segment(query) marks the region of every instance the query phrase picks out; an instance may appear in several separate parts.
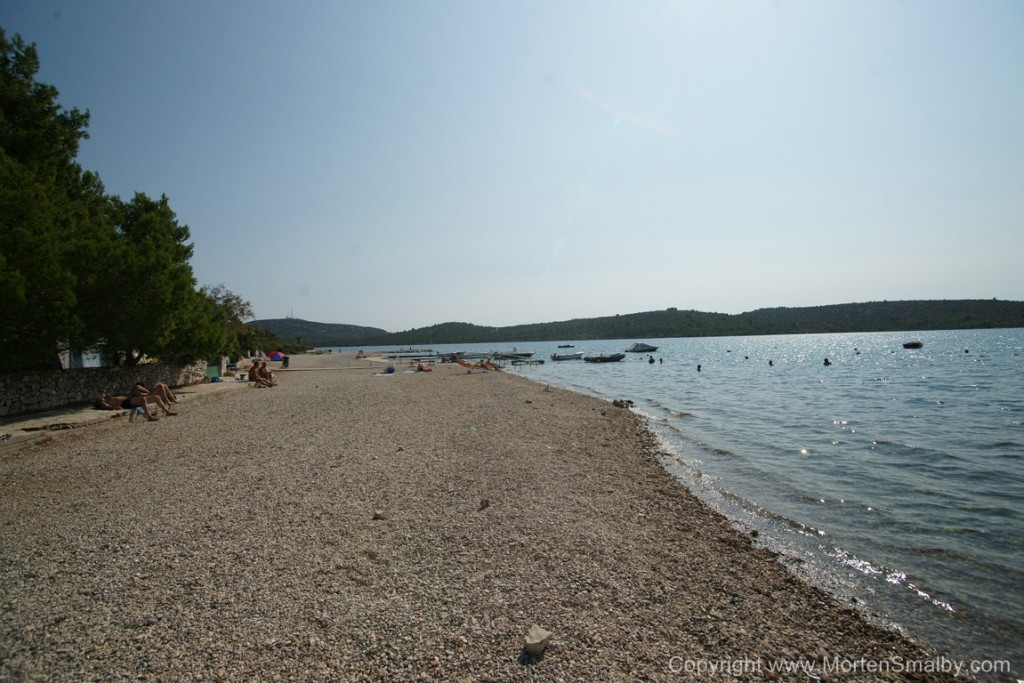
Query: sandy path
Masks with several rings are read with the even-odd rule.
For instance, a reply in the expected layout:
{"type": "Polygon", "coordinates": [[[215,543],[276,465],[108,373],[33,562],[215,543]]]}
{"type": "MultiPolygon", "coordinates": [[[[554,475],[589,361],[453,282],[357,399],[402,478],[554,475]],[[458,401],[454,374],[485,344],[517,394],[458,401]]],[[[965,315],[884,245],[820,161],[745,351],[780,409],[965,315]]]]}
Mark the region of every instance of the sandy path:
{"type": "MultiPolygon", "coordinates": [[[[688,494],[652,457],[650,436],[634,414],[604,402],[510,376],[441,365],[433,372],[378,377],[342,356],[297,356],[276,388],[217,393],[182,404],[179,416],[154,423],[115,421],[0,457],[0,680],[363,680],[548,681],[808,680],[804,673],[773,675],[769,666],[803,663],[820,675],[830,663],[923,661],[926,655],[793,578],[780,564],[688,494]],[[555,634],[541,659],[522,656],[523,637],[534,622],[555,634]],[[731,672],[710,673],[716,663],[735,667],[731,672]]],[[[887,675],[865,671],[825,674],[824,680],[888,680],[887,675]]],[[[892,675],[892,680],[948,680],[926,675],[892,675]]]]}

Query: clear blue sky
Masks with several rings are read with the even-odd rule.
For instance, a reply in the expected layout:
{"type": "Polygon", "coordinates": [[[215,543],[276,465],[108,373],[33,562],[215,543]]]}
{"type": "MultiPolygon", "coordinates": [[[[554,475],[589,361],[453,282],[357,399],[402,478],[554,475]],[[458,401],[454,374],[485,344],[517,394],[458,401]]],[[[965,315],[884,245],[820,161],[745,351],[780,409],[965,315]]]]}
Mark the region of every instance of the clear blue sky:
{"type": "Polygon", "coordinates": [[[223,284],[252,303],[256,315],[375,326],[392,332],[451,320],[498,326],[674,308],[732,313],[772,306],[803,306],[876,300],[987,298],[1024,300],[1024,3],[1019,0],[535,1],[284,1],[3,0],[0,26],[37,44],[42,63],[40,79],[59,88],[64,106],[90,110],[93,120],[78,159],[116,195],[165,194],[196,245],[192,264],[200,284],[223,284]]]}

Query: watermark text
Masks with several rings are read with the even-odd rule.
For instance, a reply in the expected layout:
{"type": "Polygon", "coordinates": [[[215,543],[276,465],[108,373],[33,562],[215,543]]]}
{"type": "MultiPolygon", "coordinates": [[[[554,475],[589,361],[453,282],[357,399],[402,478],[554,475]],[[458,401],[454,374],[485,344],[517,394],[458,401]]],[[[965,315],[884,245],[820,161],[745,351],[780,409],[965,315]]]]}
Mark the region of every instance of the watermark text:
{"type": "Polygon", "coordinates": [[[741,657],[714,659],[671,656],[668,663],[669,672],[690,676],[714,678],[732,677],[739,679],[754,674],[771,673],[809,676],[826,675],[848,675],[858,673],[878,674],[927,673],[943,673],[961,677],[983,673],[1010,674],[1010,663],[1006,660],[955,660],[943,656],[926,659],[913,659],[896,656],[886,659],[851,658],[838,656],[815,659],[774,659],[759,657],[741,657]]]}

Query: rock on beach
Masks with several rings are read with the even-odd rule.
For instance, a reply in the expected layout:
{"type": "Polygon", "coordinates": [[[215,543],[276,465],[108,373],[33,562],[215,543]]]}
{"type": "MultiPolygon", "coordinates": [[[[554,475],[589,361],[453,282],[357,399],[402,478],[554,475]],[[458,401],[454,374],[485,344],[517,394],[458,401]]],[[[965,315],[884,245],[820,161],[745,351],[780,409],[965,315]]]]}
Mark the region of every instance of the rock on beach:
{"type": "MultiPolygon", "coordinates": [[[[818,667],[831,656],[864,661],[923,660],[929,653],[794,578],[773,556],[693,497],[659,465],[651,435],[638,415],[594,399],[497,372],[473,372],[441,364],[430,373],[375,375],[379,368],[342,354],[294,356],[275,388],[231,390],[181,404],[178,418],[156,422],[110,420],[0,455],[0,680],[481,681],[674,681],[699,679],[685,667],[745,658],[763,667],[745,680],[806,680],[806,675],[768,674],[768,662],[804,661],[818,667]],[[523,636],[536,623],[556,634],[541,657],[523,660],[523,636]]],[[[884,680],[952,680],[940,674],[900,673],[884,680]]],[[[877,673],[854,671],[841,680],[879,681],[877,673]]]]}

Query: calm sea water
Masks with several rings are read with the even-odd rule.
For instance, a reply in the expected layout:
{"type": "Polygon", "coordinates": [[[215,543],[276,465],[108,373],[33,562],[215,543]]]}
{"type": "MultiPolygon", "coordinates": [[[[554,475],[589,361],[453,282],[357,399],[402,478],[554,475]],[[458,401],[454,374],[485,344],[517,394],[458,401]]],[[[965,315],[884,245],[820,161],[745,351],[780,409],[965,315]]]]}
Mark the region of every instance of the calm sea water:
{"type": "MultiPolygon", "coordinates": [[[[544,366],[521,366],[513,371],[539,381],[608,399],[631,399],[664,442],[665,466],[707,502],[781,554],[792,569],[846,601],[857,599],[868,611],[959,660],[1010,660],[1015,677],[1024,676],[1024,329],[574,342],[574,349],[596,354],[622,351],[633,341],[643,341],[660,347],[648,364],[648,354],[627,354],[626,361],[602,364],[550,361],[558,342],[503,345],[536,352],[544,366]],[[901,344],[911,338],[925,342],[920,350],[905,350],[901,344]]],[[[435,351],[488,350],[491,345],[438,346],[435,351]]]]}

